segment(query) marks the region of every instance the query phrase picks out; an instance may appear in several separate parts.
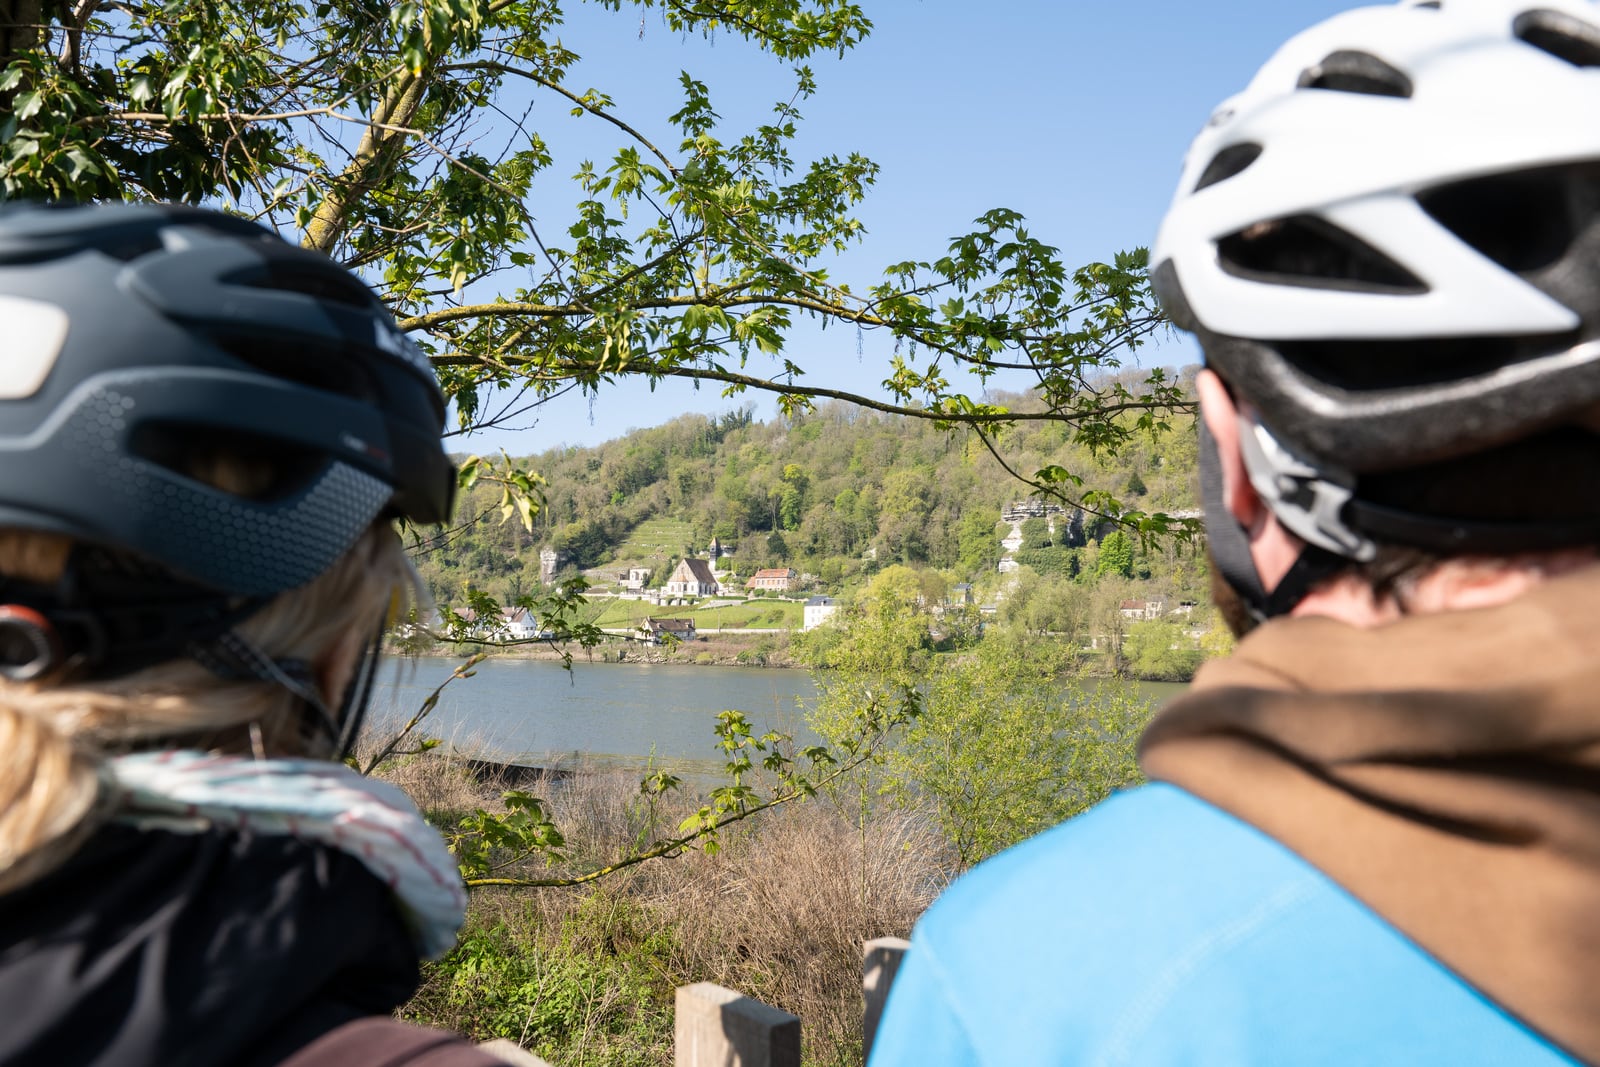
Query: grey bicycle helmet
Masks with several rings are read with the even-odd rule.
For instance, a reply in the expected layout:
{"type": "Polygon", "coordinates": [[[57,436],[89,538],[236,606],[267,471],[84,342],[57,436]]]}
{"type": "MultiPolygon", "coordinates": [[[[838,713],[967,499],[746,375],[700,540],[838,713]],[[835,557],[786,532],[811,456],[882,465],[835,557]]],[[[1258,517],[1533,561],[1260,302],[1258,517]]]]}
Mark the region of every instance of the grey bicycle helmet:
{"type": "MultiPolygon", "coordinates": [[[[1581,484],[1559,501],[1484,493],[1482,485],[1595,447],[1600,424],[1600,122],[1600,5],[1589,0],[1412,0],[1344,13],[1290,40],[1239,95],[1222,104],[1195,142],[1153,251],[1152,281],[1174,322],[1197,335],[1210,365],[1253,414],[1240,429],[1250,481],[1282,523],[1312,546],[1309,567],[1271,604],[1256,587],[1241,590],[1263,615],[1288,609],[1316,577],[1391,543],[1444,552],[1512,552],[1600,542],[1600,494],[1581,484]]],[[[1231,539],[1215,485],[1208,489],[1213,545],[1231,539]]]]}
{"type": "MultiPolygon", "coordinates": [[[[276,594],[302,585],[332,566],[373,522],[386,515],[435,524],[450,516],[455,471],[440,442],[446,406],[430,366],[367,285],[325,257],[290,244],[255,223],[216,212],[168,204],[89,206],[7,205],[0,213],[0,526],[65,534],[82,547],[62,589],[0,589],[0,599],[53,623],[0,619],[25,658],[29,642],[59,641],[95,675],[118,674],[197,647],[276,594]],[[265,496],[237,496],[186,474],[186,455],[219,446],[268,457],[281,477],[265,496]]],[[[13,678],[40,665],[11,663],[13,678]]]]}

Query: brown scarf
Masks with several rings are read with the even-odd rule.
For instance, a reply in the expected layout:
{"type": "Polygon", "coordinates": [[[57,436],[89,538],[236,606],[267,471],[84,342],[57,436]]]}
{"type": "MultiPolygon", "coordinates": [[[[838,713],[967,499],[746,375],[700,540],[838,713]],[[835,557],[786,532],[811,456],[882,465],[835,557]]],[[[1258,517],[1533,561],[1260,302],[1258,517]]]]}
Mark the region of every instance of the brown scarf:
{"type": "Polygon", "coordinates": [[[1171,782],[1258,827],[1306,858],[1484,994],[1589,1064],[1600,1064],[1600,566],[1546,583],[1502,607],[1413,617],[1368,631],[1323,618],[1274,620],[1242,641],[1233,657],[1205,665],[1189,692],[1163,710],[1141,741],[1141,762],[1149,777],[1171,782]]]}

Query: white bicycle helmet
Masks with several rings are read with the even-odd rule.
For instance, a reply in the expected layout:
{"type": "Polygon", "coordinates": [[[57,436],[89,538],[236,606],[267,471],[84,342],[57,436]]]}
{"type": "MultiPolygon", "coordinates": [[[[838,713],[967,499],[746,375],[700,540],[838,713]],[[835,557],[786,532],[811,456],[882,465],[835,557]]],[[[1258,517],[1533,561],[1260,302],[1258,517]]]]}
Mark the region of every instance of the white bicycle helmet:
{"type": "Polygon", "coordinates": [[[1280,520],[1317,549],[1342,561],[1370,559],[1381,542],[1444,551],[1518,551],[1600,541],[1600,495],[1574,485],[1575,501],[1482,512],[1464,474],[1458,500],[1432,491],[1422,504],[1377,489],[1395,472],[1461,473],[1480,460],[1505,472],[1507,449],[1545,457],[1600,428],[1600,3],[1583,0],[1412,0],[1343,13],[1290,40],[1242,92],[1222,105],[1191,147],[1179,188],[1153,248],[1153,283],[1173,321],[1198,335],[1208,363],[1257,416],[1242,438],[1251,481],[1280,520]]]}

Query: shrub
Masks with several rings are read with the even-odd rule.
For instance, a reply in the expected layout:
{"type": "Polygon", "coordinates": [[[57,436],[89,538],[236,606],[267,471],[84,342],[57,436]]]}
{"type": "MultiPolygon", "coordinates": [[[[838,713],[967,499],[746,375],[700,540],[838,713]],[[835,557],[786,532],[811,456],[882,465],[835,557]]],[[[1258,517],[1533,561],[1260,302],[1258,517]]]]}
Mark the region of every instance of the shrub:
{"type": "Polygon", "coordinates": [[[1134,676],[1145,680],[1185,681],[1191,678],[1205,656],[1184,633],[1181,626],[1165,620],[1153,620],[1136,623],[1130,628],[1123,644],[1123,654],[1134,676]]]}
{"type": "Polygon", "coordinates": [[[672,986],[663,976],[673,953],[669,930],[649,921],[638,905],[598,889],[577,896],[565,915],[548,916],[535,904],[516,905],[507,899],[474,908],[456,950],[428,970],[424,986],[407,1006],[406,1015],[416,1021],[449,1027],[479,1040],[503,1036],[567,1067],[635,1067],[670,1062],[672,986]]]}
{"type": "MultiPolygon", "coordinates": [[[[934,823],[916,812],[881,809],[856,823],[818,799],[784,807],[725,831],[718,854],[693,853],[628,868],[592,886],[565,889],[489,890],[474,893],[459,947],[439,963],[426,966],[423,986],[401,1013],[410,1020],[457,1030],[476,1040],[508,1037],[560,1067],[668,1067],[672,1062],[672,993],[679,984],[713,981],[800,1016],[808,1067],[860,1067],[860,943],[879,936],[902,936],[947,881],[954,864],[934,823]]],[[[581,772],[568,780],[529,787],[547,797],[552,817],[565,833],[568,857],[580,867],[615,858],[677,823],[694,800],[679,797],[680,810],[656,811],[641,803],[636,775],[581,772]]]]}
{"type": "Polygon", "coordinates": [[[990,639],[973,652],[939,661],[928,678],[924,711],[908,730],[904,744],[888,755],[889,787],[907,804],[929,806],[964,865],[975,863],[1094,805],[1114,790],[1142,781],[1135,755],[1136,741],[1154,709],[1109,679],[1091,689],[1059,676],[1063,665],[1059,649],[1040,643],[1003,644],[990,639]]]}

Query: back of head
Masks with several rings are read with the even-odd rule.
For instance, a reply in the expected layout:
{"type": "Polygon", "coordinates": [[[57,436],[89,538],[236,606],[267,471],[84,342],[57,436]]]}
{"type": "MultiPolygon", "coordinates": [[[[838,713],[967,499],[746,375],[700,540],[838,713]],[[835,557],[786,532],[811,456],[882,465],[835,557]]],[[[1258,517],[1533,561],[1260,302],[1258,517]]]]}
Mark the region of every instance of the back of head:
{"type": "Polygon", "coordinates": [[[1240,438],[1251,484],[1283,525],[1311,546],[1289,596],[1267,597],[1241,554],[1214,477],[1207,479],[1209,534],[1220,565],[1259,615],[1287,609],[1316,580],[1396,546],[1434,554],[1510,554],[1600,543],[1600,124],[1600,5],[1590,0],[1409,0],[1342,14],[1292,39],[1241,93],[1223,104],[1191,147],[1180,186],[1153,250],[1153,282],[1174,322],[1198,335],[1207,359],[1249,417],[1240,438]]]}
{"type": "Polygon", "coordinates": [[[114,205],[86,207],[0,206],[0,315],[7,324],[0,380],[0,642],[0,887],[25,881],[58,860],[90,825],[100,796],[96,771],[107,754],[153,748],[264,749],[281,754],[334,755],[359,719],[353,686],[336,714],[324,706],[310,665],[353,631],[370,640],[413,580],[389,520],[442,521],[449,513],[455,474],[440,444],[445,405],[429,366],[364,283],[324,257],[296,248],[251,221],[176,205],[114,205]]]}

